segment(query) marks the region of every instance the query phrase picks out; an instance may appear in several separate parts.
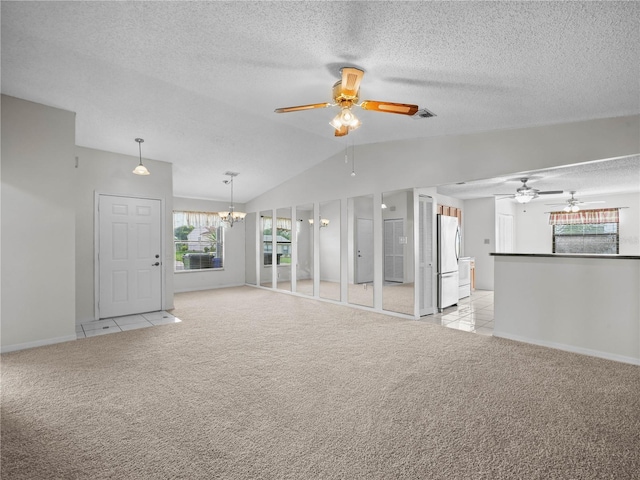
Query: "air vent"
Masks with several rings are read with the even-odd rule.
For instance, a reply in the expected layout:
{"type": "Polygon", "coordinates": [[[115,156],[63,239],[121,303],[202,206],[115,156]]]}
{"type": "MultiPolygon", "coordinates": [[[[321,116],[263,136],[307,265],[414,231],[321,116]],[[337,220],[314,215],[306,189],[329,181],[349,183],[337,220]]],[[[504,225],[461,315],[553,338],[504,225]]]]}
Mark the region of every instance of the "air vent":
{"type": "Polygon", "coordinates": [[[428,118],[436,116],[433,112],[430,111],[425,108],[423,108],[419,110],[412,116],[412,118],[417,119],[428,118]]]}

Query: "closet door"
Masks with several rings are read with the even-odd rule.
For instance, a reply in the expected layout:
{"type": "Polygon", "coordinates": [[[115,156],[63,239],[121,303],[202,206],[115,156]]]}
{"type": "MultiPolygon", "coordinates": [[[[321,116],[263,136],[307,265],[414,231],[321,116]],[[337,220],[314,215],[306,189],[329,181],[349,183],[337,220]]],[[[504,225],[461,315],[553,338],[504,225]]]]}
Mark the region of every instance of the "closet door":
{"type": "Polygon", "coordinates": [[[404,238],[404,223],[403,219],[384,219],[384,240],[384,280],[387,282],[404,282],[404,246],[402,242],[404,238]]]}
{"type": "Polygon", "coordinates": [[[421,195],[419,198],[419,214],[418,218],[419,238],[419,276],[420,280],[419,293],[419,300],[420,316],[428,315],[435,313],[434,292],[434,229],[434,213],[433,198],[421,195]]]}

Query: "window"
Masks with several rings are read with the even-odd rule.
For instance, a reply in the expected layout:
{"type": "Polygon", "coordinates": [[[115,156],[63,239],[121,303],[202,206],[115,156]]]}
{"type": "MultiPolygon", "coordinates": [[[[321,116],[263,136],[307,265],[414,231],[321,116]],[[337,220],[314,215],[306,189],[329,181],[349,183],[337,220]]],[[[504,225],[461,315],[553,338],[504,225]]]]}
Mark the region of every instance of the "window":
{"type": "MultiPolygon", "coordinates": [[[[291,231],[292,223],[290,218],[276,218],[276,265],[285,264],[289,265],[291,262],[291,231]]],[[[273,229],[271,217],[263,217],[263,241],[264,265],[272,265],[272,259],[273,241],[272,233],[273,229]]]]}
{"type": "Polygon", "coordinates": [[[601,209],[567,213],[563,212],[551,212],[550,222],[553,226],[553,253],[615,254],[619,253],[619,220],[618,209],[601,209]]]}
{"type": "Polygon", "coordinates": [[[175,264],[174,271],[201,270],[206,269],[223,268],[223,253],[224,229],[221,225],[220,217],[216,214],[207,212],[173,211],[173,217],[175,264]]]}

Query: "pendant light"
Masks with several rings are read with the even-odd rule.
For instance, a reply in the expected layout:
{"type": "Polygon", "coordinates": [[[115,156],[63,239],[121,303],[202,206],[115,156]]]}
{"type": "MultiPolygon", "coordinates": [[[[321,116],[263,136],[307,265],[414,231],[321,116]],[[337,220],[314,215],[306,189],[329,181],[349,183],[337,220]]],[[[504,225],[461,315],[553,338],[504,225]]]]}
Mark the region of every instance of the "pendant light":
{"type": "Polygon", "coordinates": [[[139,175],[150,175],[150,173],[148,169],[144,166],[142,162],[141,151],[141,144],[145,141],[141,138],[137,138],[134,140],[138,143],[139,147],[139,164],[133,171],[134,174],[139,175]]]}
{"type": "Polygon", "coordinates": [[[221,218],[222,222],[227,226],[231,228],[234,223],[241,222],[245,219],[246,213],[234,211],[233,196],[233,180],[235,176],[240,174],[236,172],[227,172],[224,174],[230,177],[228,180],[223,180],[223,183],[230,185],[231,189],[231,193],[229,211],[219,212],[217,213],[221,218]]]}

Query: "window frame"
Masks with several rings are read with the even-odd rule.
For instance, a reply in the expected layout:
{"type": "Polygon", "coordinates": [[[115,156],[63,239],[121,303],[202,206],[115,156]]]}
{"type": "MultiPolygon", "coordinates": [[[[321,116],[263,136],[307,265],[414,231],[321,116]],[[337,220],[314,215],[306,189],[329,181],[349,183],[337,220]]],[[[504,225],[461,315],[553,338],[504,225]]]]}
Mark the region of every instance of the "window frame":
{"type": "Polygon", "coordinates": [[[224,270],[226,262],[225,247],[224,245],[225,229],[220,217],[216,212],[202,212],[186,210],[174,210],[172,214],[174,239],[173,237],[173,255],[174,261],[173,272],[180,274],[187,273],[224,270]],[[182,254],[181,260],[186,253],[201,254],[209,254],[209,259],[203,263],[208,266],[203,266],[202,257],[197,262],[201,265],[197,268],[184,268],[184,261],[180,270],[178,267],[178,254],[182,254]],[[195,229],[201,229],[196,238],[177,239],[176,230],[181,227],[192,228],[187,234],[187,238],[195,229]],[[203,238],[207,229],[215,231],[215,241],[203,238]],[[186,251],[178,252],[178,244],[187,244],[186,251]],[[183,215],[184,219],[180,220],[176,220],[176,215],[183,215]],[[192,245],[196,245],[201,248],[191,248],[192,245]],[[196,222],[196,226],[190,224],[196,222]],[[220,259],[218,262],[213,259],[220,259]]]}

